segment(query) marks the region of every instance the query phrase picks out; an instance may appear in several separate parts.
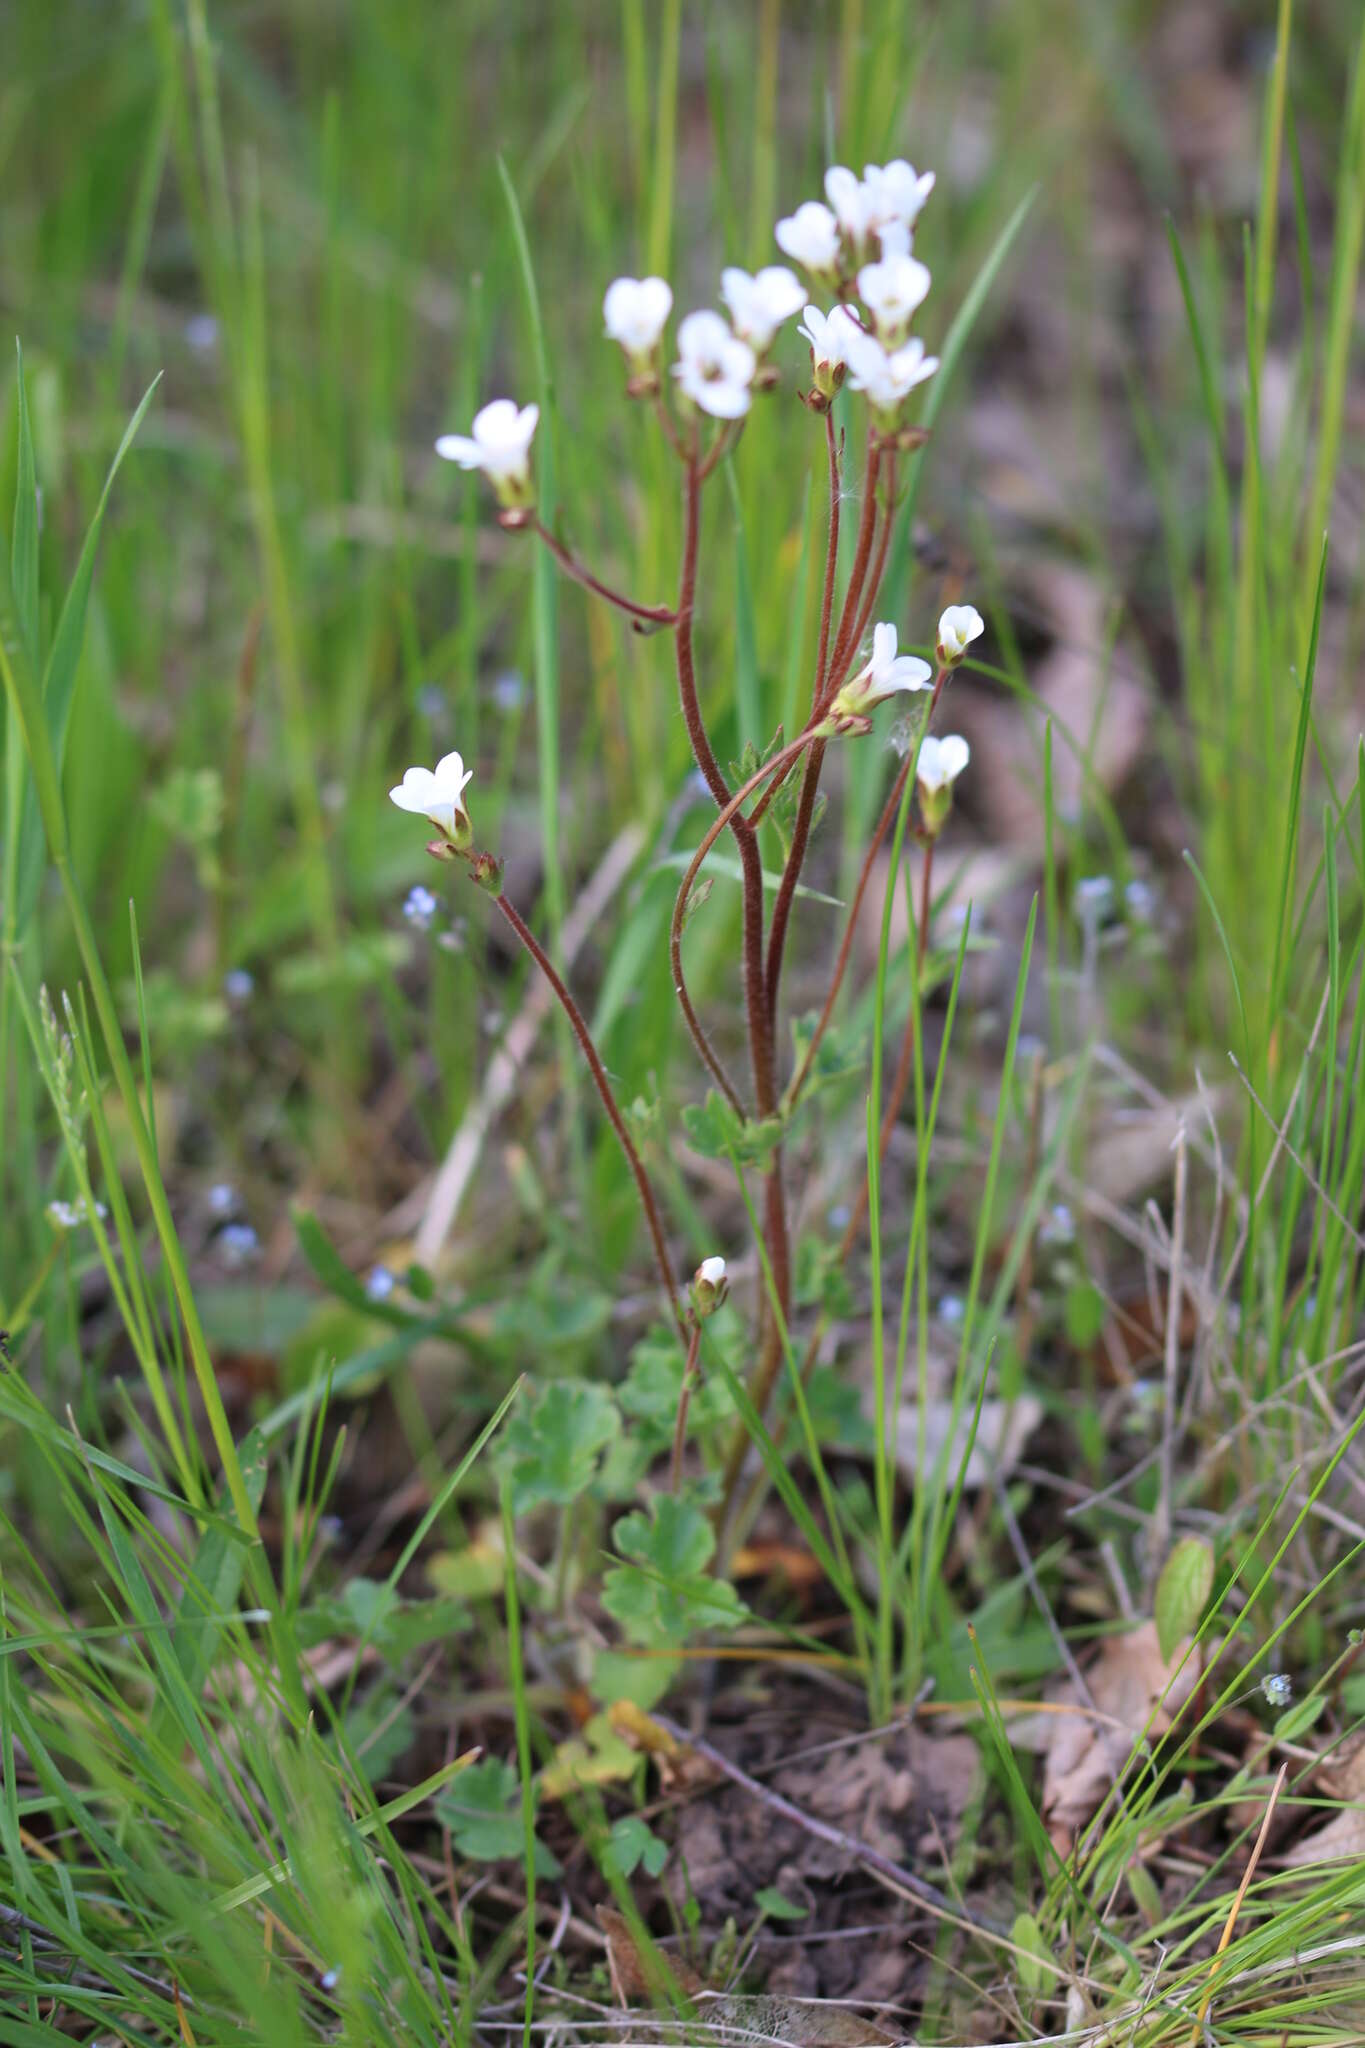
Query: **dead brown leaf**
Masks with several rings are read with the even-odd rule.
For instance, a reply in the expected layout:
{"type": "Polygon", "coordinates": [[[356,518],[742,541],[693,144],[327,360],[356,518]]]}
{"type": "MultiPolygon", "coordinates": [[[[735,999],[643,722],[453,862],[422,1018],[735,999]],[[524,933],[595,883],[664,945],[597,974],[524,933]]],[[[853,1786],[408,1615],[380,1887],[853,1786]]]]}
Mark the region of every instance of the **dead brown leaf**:
{"type": "Polygon", "coordinates": [[[1315,1775],[1315,1786],[1330,1797],[1348,1803],[1286,1851],[1280,1861],[1289,1868],[1303,1868],[1341,1859],[1365,1857],[1365,1737],[1361,1737],[1324,1762],[1315,1775]]]}
{"type": "Polygon", "coordinates": [[[1046,1754],[1043,1796],[1043,1818],[1058,1854],[1067,1855],[1081,1826],[1092,1816],[1114,1783],[1143,1730],[1155,1738],[1167,1731],[1175,1714],[1194,1691],[1200,1675],[1200,1659],[1193,1655],[1176,1677],[1177,1668],[1189,1647],[1188,1640],[1178,1645],[1169,1664],[1161,1657],[1155,1623],[1147,1621],[1131,1632],[1108,1638],[1086,1676],[1094,1708],[1091,1712],[1070,1683],[1054,1697],[1074,1704],[1076,1712],[1056,1715],[1046,1754]]]}

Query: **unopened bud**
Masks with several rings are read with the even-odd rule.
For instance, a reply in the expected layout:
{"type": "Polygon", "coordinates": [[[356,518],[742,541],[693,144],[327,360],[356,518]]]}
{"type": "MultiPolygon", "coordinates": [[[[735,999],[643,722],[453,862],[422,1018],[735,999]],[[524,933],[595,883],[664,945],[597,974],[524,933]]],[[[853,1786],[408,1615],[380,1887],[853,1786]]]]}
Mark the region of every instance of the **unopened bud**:
{"type": "Polygon", "coordinates": [[[476,854],[471,864],[472,877],[476,884],[495,899],[501,897],[503,882],[503,862],[487,851],[476,854]]]}
{"type": "Polygon", "coordinates": [[[716,1255],[703,1260],[694,1274],[692,1285],[693,1302],[697,1316],[703,1319],[710,1316],[724,1301],[728,1292],[727,1266],[723,1257],[716,1255]]]}

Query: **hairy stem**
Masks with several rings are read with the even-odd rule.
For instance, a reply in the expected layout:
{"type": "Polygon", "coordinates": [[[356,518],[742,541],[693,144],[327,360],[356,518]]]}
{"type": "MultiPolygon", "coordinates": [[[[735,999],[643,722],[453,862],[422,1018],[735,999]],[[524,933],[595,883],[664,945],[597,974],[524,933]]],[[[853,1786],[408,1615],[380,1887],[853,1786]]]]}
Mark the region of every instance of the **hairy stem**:
{"type": "Polygon", "coordinates": [[[567,1017],[586,1061],[606,1113],[631,1170],[646,1217],[661,1281],[680,1334],[686,1342],[688,1328],[680,1305],[657,1202],[642,1161],[622,1115],[583,1015],[559,973],[513,904],[504,894],[495,899],[503,916],[549,984],[567,1017]]]}
{"type": "Polygon", "coordinates": [[[536,516],[531,523],[532,529],[547,548],[561,569],[567,576],[629,617],[638,624],[661,628],[672,627],[676,622],[676,614],[670,606],[643,606],[626,597],[592,574],[536,516]]]}
{"type": "Polygon", "coordinates": [[[823,592],[815,687],[812,698],[812,707],[819,703],[825,687],[827,662],[829,651],[834,587],[836,579],[840,521],[840,491],[841,485],[839,452],[831,411],[825,414],[827,451],[829,470],[829,506],[827,556],[823,592]]]}
{"type": "Polygon", "coordinates": [[[686,1360],[680,1390],[671,1457],[669,1491],[675,1495],[679,1492],[688,1418],[692,1388],[696,1377],[701,1331],[700,1321],[693,1320],[691,1327],[686,1360]]]}
{"type": "Polygon", "coordinates": [[[877,486],[881,456],[881,444],[869,430],[863,505],[853,563],[835,636],[834,650],[827,669],[823,698],[828,699],[838,687],[857,641],[853,628],[858,617],[871,554],[877,509],[877,486]]]}
{"type": "MultiPolygon", "coordinates": [[[[793,1108],[808,1077],[818,1048],[830,1021],[847,967],[860,908],[878,851],[897,814],[916,751],[912,748],[904,760],[867,848],[861,865],[827,996],[802,1064],[787,1092],[787,1108],[793,1108]]],[[[949,670],[939,667],[925,730],[931,721],[949,670]]]]}

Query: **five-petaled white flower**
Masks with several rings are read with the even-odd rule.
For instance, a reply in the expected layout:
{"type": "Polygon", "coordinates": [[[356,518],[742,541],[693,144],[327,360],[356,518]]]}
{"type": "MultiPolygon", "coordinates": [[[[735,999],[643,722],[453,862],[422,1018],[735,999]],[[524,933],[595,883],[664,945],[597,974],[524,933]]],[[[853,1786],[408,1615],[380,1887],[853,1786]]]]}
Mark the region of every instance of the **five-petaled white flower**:
{"type": "Polygon", "coordinates": [[[673,303],[671,288],[664,279],[652,276],[642,279],[619,277],[607,288],[603,307],[606,335],[620,345],[634,370],[646,370],[663,333],[673,303]]]}
{"type": "Polygon", "coordinates": [[[860,269],[857,279],[859,294],[873,316],[878,335],[887,347],[893,348],[903,341],[914,313],[927,295],[932,279],[926,266],[908,254],[893,254],[860,269]]]}
{"type": "Polygon", "coordinates": [[[753,276],[738,267],[728,267],[722,271],[721,295],[730,312],[735,333],[761,356],[768,350],[780,325],[803,307],[806,297],[805,289],[792,271],[784,266],[766,266],[753,276]]]}
{"type": "Polygon", "coordinates": [[[826,390],[833,372],[844,368],[848,363],[850,346],[856,347],[856,341],[850,338],[850,329],[855,336],[861,332],[854,316],[846,307],[838,305],[826,316],[813,305],[806,305],[804,313],[804,321],[797,331],[809,342],[817,384],[826,390]]]}
{"type": "Polygon", "coordinates": [[[871,656],[865,665],[836,695],[832,708],[833,716],[865,716],[883,699],[897,693],[920,691],[932,687],[933,673],[928,663],[917,657],[897,654],[897,629],[893,622],[875,624],[871,656]]]}
{"type": "Polygon", "coordinates": [[[943,667],[956,666],[964,656],[968,645],[984,632],[984,622],[978,611],[972,605],[955,605],[945,609],[939,620],[936,647],[937,658],[943,667]]]}
{"type": "Polygon", "coordinates": [[[401,784],[390,790],[391,800],[402,810],[427,817],[453,845],[463,850],[472,841],[472,826],[464,800],[464,792],[472,778],[473,771],[465,769],[462,757],[458,752],[452,752],[439,759],[434,772],[419,765],[406,770],[401,784]]]}
{"type": "Polygon", "coordinates": [[[840,230],[855,258],[863,253],[872,226],[868,190],[849,168],[837,165],[827,170],[824,183],[827,200],[837,219],[840,230]]]}
{"type": "Polygon", "coordinates": [[[829,207],[817,201],[807,201],[798,206],[795,214],[777,221],[774,236],[783,253],[800,265],[814,278],[831,285],[837,280],[840,261],[840,229],[838,219],[829,207]]]}
{"type": "Polygon", "coordinates": [[[521,506],[532,502],[529,453],[540,412],[535,403],[519,409],[511,399],[497,399],[484,406],[474,418],[470,436],[451,434],[441,436],[435,444],[437,454],[467,470],[482,469],[504,506],[521,506]]]}
{"type": "Polygon", "coordinates": [[[940,738],[927,734],[921,741],[916,767],[916,778],[920,789],[922,802],[940,802],[950,794],[952,785],[968,764],[970,753],[967,741],[959,735],[951,734],[940,738]]]}
{"type": "Polygon", "coordinates": [[[910,252],[915,223],[936,182],[934,172],[918,174],[905,159],[896,159],[884,166],[865,165],[864,184],[871,224],[878,237],[882,256],[910,252]]]}
{"type": "Polygon", "coordinates": [[[892,426],[901,406],[912,390],[936,371],[939,365],[938,358],[926,355],[921,340],[914,336],[900,349],[890,352],[874,337],[861,333],[849,353],[850,382],[853,388],[866,393],[872,408],[885,426],[892,426]]]}
{"type": "Polygon", "coordinates": [[[754,352],[746,342],[735,336],[720,315],[710,310],[689,313],[678,328],[679,359],[672,369],[684,394],[712,417],[729,420],[740,418],[748,411],[751,401],[751,386],[757,365],[754,352]]]}

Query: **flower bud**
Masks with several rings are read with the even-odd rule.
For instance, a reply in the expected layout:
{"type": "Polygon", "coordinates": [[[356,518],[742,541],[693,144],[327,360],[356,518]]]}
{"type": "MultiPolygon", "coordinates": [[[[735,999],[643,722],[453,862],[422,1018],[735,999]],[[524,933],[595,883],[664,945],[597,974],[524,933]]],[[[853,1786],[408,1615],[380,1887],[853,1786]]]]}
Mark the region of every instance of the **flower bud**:
{"type": "Polygon", "coordinates": [[[702,1261],[693,1276],[692,1291],[694,1308],[699,1319],[705,1319],[721,1306],[728,1293],[728,1279],[726,1262],[722,1256],[714,1255],[702,1261]]]}
{"type": "Polygon", "coordinates": [[[491,853],[484,851],[476,855],[471,864],[471,875],[476,884],[495,899],[501,897],[503,889],[503,862],[491,853]]]}
{"type": "Polygon", "coordinates": [[[937,838],[952,808],[953,784],[969,762],[968,743],[958,735],[949,735],[940,740],[931,735],[921,741],[916,770],[917,785],[923,823],[930,836],[937,838]]]}
{"type": "Polygon", "coordinates": [[[949,606],[942,614],[939,621],[936,648],[937,658],[941,667],[954,667],[964,658],[967,648],[984,630],[984,622],[976,609],[969,605],[949,606]]]}

